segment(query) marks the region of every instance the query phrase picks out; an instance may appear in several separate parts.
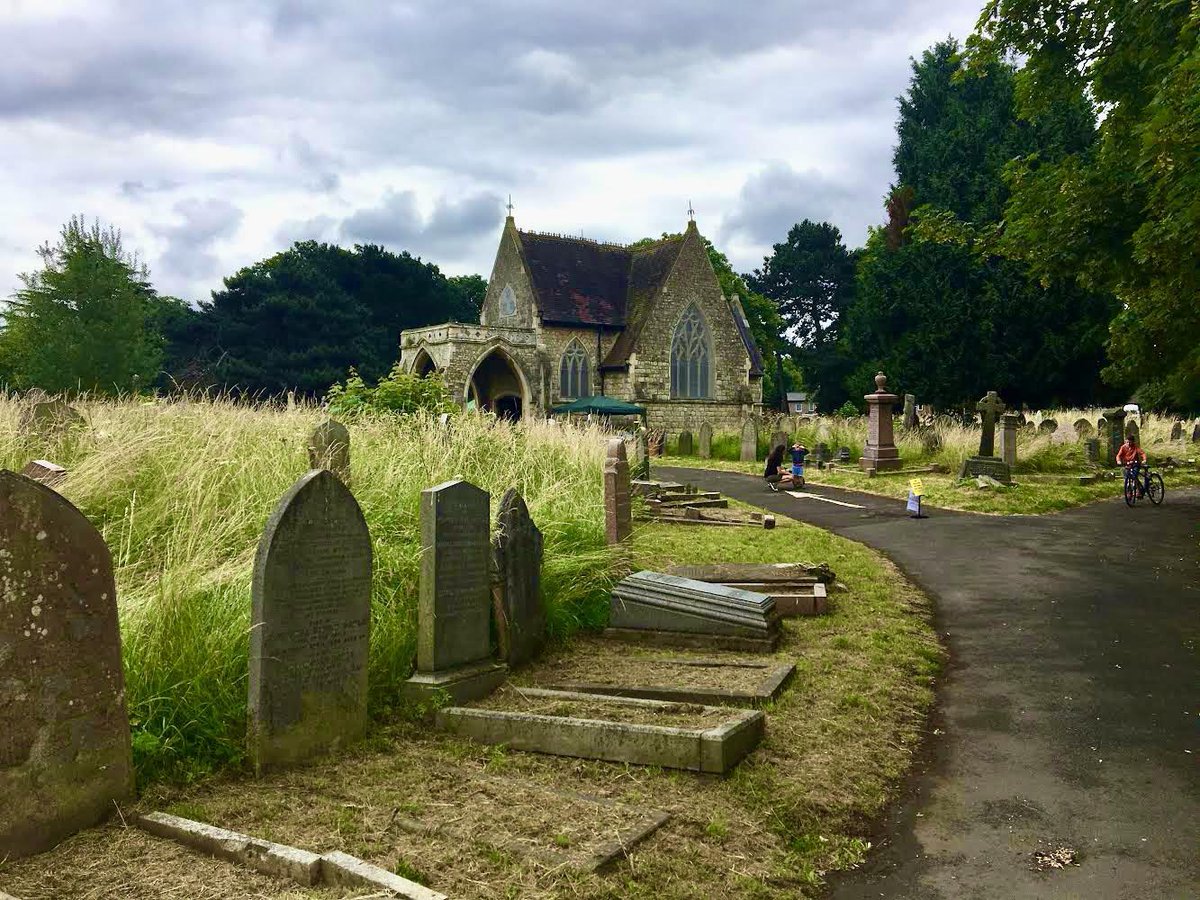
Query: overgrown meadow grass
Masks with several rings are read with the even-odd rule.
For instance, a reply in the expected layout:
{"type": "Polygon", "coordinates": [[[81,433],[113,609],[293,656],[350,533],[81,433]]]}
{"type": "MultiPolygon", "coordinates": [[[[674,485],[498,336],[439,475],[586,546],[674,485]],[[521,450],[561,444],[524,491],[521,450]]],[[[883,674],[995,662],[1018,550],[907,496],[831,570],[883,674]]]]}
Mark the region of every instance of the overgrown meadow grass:
{"type": "MultiPolygon", "coordinates": [[[[46,458],[71,472],[60,490],[101,530],[113,554],[136,764],[140,781],[192,779],[243,760],[253,559],[262,528],[281,496],[307,469],[307,437],[324,416],[316,407],[275,408],[234,403],[226,399],[82,401],[75,404],[88,424],[65,435],[44,440],[21,433],[19,401],[0,397],[0,466],[18,471],[32,458],[46,458]]],[[[596,428],[541,422],[508,423],[471,415],[454,418],[447,429],[431,417],[357,418],[350,422],[353,489],[371,530],[374,553],[370,674],[372,716],[384,718],[398,705],[398,686],[410,674],[415,653],[419,556],[419,494],[425,488],[460,476],[491,492],[493,508],[508,487],[520,490],[546,539],[543,585],[552,635],[562,637],[582,627],[602,625],[614,559],[604,540],[602,478],[604,435],[596,428]]]]}

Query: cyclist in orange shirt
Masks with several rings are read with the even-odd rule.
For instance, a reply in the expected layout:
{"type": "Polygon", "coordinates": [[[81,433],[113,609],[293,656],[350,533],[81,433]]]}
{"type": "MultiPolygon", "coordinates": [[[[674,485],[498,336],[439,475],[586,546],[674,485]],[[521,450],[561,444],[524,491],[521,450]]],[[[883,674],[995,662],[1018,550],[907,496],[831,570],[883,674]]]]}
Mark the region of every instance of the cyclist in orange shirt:
{"type": "Polygon", "coordinates": [[[1137,444],[1132,435],[1127,435],[1125,440],[1119,449],[1116,458],[1117,463],[1127,469],[1138,486],[1138,496],[1143,496],[1143,489],[1138,479],[1140,467],[1146,463],[1147,458],[1145,453],[1137,444]]]}

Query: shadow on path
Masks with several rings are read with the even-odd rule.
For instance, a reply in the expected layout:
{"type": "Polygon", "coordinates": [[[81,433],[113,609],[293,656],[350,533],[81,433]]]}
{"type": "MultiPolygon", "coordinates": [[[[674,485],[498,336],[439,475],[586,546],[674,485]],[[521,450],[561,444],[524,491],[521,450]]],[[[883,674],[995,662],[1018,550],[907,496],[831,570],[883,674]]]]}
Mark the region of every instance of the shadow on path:
{"type": "Polygon", "coordinates": [[[950,652],[950,664],[939,689],[939,735],[931,735],[927,767],[914,776],[908,797],[890,813],[881,842],[860,870],[836,877],[829,894],[835,898],[1088,898],[1196,898],[1200,891],[1200,489],[1169,490],[1164,506],[1127,508],[1120,499],[1046,516],[996,517],[926,509],[929,519],[909,520],[900,501],[824,487],[808,491],[853,507],[770,492],[761,478],[717,471],[656,467],[653,476],[688,482],[858,540],[885,553],[935,599],[937,629],[950,652]],[[1078,851],[1079,866],[1045,872],[1033,871],[1032,853],[1062,846],[1078,851]]]}

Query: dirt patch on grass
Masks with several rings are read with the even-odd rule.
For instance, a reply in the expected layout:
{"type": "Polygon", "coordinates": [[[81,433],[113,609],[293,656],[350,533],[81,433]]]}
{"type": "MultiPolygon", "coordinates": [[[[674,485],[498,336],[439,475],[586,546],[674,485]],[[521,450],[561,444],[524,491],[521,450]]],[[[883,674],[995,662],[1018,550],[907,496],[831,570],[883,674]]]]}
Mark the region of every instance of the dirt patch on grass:
{"type": "Polygon", "coordinates": [[[649,725],[702,730],[707,730],[729,720],[733,714],[730,710],[696,704],[675,702],[665,703],[650,701],[628,701],[600,696],[586,699],[577,699],[558,696],[552,697],[530,693],[518,687],[506,686],[484,700],[471,705],[476,708],[556,717],[598,720],[628,724],[649,725]]]}
{"type": "Polygon", "coordinates": [[[132,827],[122,827],[119,822],[80,833],[48,853],[0,866],[0,889],[24,900],[182,900],[259,900],[338,900],[363,896],[367,891],[342,888],[303,888],[290,881],[275,879],[233,864],[196,854],[170,841],[154,837],[132,827]]]}

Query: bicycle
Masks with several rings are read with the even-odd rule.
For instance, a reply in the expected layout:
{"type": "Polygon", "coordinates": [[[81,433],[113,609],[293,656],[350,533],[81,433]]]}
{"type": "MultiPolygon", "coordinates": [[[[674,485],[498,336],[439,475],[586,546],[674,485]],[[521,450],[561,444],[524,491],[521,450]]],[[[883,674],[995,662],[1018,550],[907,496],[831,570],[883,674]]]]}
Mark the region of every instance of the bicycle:
{"type": "Polygon", "coordinates": [[[1160,474],[1152,471],[1148,465],[1144,464],[1138,467],[1138,474],[1135,475],[1133,466],[1125,466],[1124,491],[1124,498],[1127,506],[1134,507],[1138,499],[1148,497],[1154,505],[1161,505],[1165,496],[1165,489],[1163,480],[1160,474]]]}

